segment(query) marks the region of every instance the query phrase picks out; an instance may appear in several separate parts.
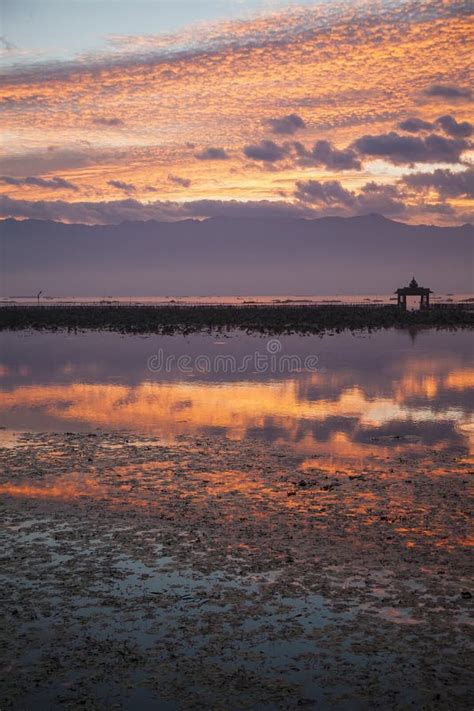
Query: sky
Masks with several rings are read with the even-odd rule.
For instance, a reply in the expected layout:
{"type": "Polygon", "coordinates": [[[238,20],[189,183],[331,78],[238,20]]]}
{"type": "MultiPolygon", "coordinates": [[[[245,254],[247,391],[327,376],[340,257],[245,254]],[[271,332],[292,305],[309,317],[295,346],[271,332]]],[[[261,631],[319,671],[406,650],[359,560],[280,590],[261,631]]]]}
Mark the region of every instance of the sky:
{"type": "Polygon", "coordinates": [[[100,0],[2,0],[0,13],[0,108],[2,131],[0,166],[0,217],[35,218],[92,224],[118,223],[127,220],[203,218],[219,215],[292,217],[349,216],[376,212],[403,222],[457,226],[473,220],[473,160],[472,3],[461,0],[294,0],[169,0],[100,0]]]}

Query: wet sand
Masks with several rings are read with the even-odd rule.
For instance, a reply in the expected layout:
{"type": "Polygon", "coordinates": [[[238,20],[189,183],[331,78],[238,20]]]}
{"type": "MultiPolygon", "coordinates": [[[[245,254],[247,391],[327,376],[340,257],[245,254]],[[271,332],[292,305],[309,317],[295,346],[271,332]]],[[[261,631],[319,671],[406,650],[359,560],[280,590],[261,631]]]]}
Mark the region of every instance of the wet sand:
{"type": "Polygon", "coordinates": [[[359,468],[338,458],[310,457],[261,440],[182,436],[168,442],[129,433],[88,432],[10,435],[0,450],[2,534],[2,606],[6,614],[0,637],[2,661],[0,708],[251,709],[333,708],[344,709],[472,709],[473,699],[469,652],[472,585],[469,527],[469,477],[473,470],[464,448],[451,445],[433,451],[412,435],[389,437],[359,468]]]}

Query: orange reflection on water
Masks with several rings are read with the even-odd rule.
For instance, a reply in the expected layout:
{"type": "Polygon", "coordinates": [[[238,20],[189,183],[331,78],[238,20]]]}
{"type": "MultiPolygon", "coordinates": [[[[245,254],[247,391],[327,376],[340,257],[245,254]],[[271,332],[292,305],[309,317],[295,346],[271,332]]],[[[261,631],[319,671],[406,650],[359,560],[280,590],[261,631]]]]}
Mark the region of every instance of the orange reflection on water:
{"type": "Polygon", "coordinates": [[[108,508],[162,520],[185,521],[199,530],[210,523],[216,532],[221,525],[237,532],[248,525],[257,527],[260,537],[298,528],[351,541],[351,545],[370,545],[377,535],[385,547],[397,545],[414,556],[421,546],[442,547],[445,552],[473,544],[462,509],[463,486],[469,470],[465,454],[474,433],[466,391],[474,384],[474,370],[463,367],[466,349],[459,355],[426,347],[420,354],[406,349],[387,362],[379,373],[359,358],[352,367],[345,352],[330,372],[288,374],[272,379],[256,374],[246,375],[247,380],[186,378],[176,381],[111,382],[77,382],[79,372],[95,378],[106,371],[74,370],[65,358],[59,382],[30,384],[12,377],[10,388],[0,392],[0,404],[6,423],[33,422],[36,431],[102,428],[105,432],[64,435],[40,435],[19,442],[29,456],[23,460],[21,448],[0,450],[1,458],[12,457],[0,493],[18,499],[21,508],[29,501],[57,507],[61,501],[94,506],[98,517],[108,508]],[[113,434],[119,428],[135,434],[113,434]]]}
{"type": "Polygon", "coordinates": [[[444,382],[444,387],[459,390],[465,390],[469,388],[474,388],[474,369],[466,369],[462,370],[456,370],[449,373],[444,382]]]}
{"type": "Polygon", "coordinates": [[[396,399],[400,402],[404,402],[409,397],[417,396],[421,395],[429,399],[435,398],[440,389],[440,380],[438,377],[431,375],[426,375],[406,374],[403,378],[397,385],[396,399]]]}
{"type": "Polygon", "coordinates": [[[451,471],[439,489],[431,475],[441,473],[433,464],[431,451],[427,447],[422,461],[397,456],[398,447],[391,457],[384,456],[388,448],[377,458],[375,450],[369,465],[362,458],[360,466],[352,458],[312,457],[302,461],[286,460],[280,448],[269,452],[265,445],[223,445],[221,450],[217,443],[189,440],[163,449],[149,445],[150,439],[133,441],[117,438],[113,440],[89,439],[86,434],[81,440],[75,437],[49,440],[45,437],[32,446],[37,454],[34,479],[26,480],[21,452],[13,456],[22,479],[18,482],[13,479],[0,484],[0,494],[27,500],[34,500],[94,503],[113,509],[134,510],[163,519],[195,521],[197,530],[211,520],[213,525],[257,523],[262,535],[270,535],[274,527],[294,525],[325,531],[336,530],[336,536],[355,536],[354,546],[370,544],[371,536],[381,534],[390,546],[392,541],[399,541],[408,548],[421,545],[441,547],[448,552],[459,546],[472,546],[474,542],[456,492],[450,499],[453,474],[464,476],[463,470],[451,471]],[[83,471],[71,469],[71,473],[64,475],[65,462],[76,457],[82,460],[83,471]],[[226,462],[234,460],[234,468],[226,467],[226,462]],[[85,445],[89,456],[83,457],[85,445]]]}
{"type": "MultiPolygon", "coordinates": [[[[385,392],[377,395],[367,394],[360,385],[352,385],[335,391],[331,398],[323,387],[320,374],[309,375],[302,379],[275,380],[266,382],[145,382],[132,386],[106,383],[20,386],[0,393],[0,408],[7,413],[19,410],[41,412],[61,423],[80,422],[91,427],[123,428],[159,431],[165,437],[198,432],[207,428],[223,428],[234,440],[244,437],[249,429],[271,426],[282,430],[286,439],[301,440],[300,423],[304,421],[317,423],[333,418],[353,419],[359,428],[374,429],[395,421],[408,423],[407,434],[413,421],[452,421],[460,431],[469,430],[470,415],[458,406],[440,410],[429,406],[444,388],[467,389],[472,382],[473,372],[456,370],[446,375],[420,377],[409,373],[393,383],[391,396],[385,392]],[[319,397],[305,397],[305,390],[313,386],[322,388],[319,397]],[[415,395],[423,398],[412,403],[409,398],[415,395]]],[[[358,448],[360,456],[367,455],[367,445],[356,444],[342,434],[334,435],[334,445],[343,450],[358,448]]]]}
{"type": "Polygon", "coordinates": [[[81,497],[100,498],[107,494],[108,488],[105,484],[101,484],[95,477],[88,476],[72,475],[71,474],[44,480],[39,484],[28,483],[18,484],[7,482],[0,484],[0,494],[17,497],[71,500],[81,497]]]}

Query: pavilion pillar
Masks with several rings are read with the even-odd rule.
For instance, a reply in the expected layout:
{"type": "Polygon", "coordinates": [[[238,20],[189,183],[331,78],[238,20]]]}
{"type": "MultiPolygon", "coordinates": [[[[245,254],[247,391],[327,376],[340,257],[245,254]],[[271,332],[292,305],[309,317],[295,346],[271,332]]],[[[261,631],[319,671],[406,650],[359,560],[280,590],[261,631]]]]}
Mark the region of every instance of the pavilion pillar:
{"type": "Polygon", "coordinates": [[[405,311],[407,310],[407,296],[419,297],[419,310],[430,309],[430,289],[418,286],[417,282],[413,279],[409,286],[397,289],[397,304],[399,309],[405,311]]]}

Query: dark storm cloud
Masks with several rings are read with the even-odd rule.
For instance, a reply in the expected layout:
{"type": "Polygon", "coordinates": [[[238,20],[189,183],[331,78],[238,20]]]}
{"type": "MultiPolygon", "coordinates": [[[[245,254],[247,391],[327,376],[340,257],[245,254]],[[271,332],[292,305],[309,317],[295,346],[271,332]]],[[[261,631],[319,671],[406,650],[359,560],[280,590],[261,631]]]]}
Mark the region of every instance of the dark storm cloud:
{"type": "Polygon", "coordinates": [[[455,163],[459,162],[462,152],[469,147],[468,141],[461,138],[449,138],[436,134],[430,134],[425,137],[400,135],[394,131],[387,134],[373,135],[365,135],[355,141],[353,146],[362,156],[384,158],[396,164],[412,164],[418,162],[440,162],[455,163]]]}
{"type": "Polygon", "coordinates": [[[128,183],[118,180],[110,180],[109,182],[108,180],[108,185],[115,188],[127,193],[134,192],[136,191],[136,187],[132,184],[128,183]]]}
{"type": "Polygon", "coordinates": [[[472,95],[472,92],[469,88],[456,86],[451,84],[434,84],[426,89],[425,94],[431,97],[437,97],[449,99],[471,99],[472,95]]]}
{"type": "Polygon", "coordinates": [[[466,170],[457,172],[447,169],[438,169],[431,173],[422,172],[404,176],[403,181],[405,184],[413,188],[422,190],[431,188],[436,189],[441,198],[452,198],[457,197],[474,198],[474,168],[469,168],[466,170]]]}
{"type": "Polygon", "coordinates": [[[229,157],[225,150],[223,148],[215,147],[209,147],[204,149],[199,153],[194,156],[200,160],[227,160],[229,157]]]}
{"type": "Polygon", "coordinates": [[[53,176],[52,178],[30,177],[19,178],[7,176],[0,176],[0,183],[13,186],[32,186],[56,190],[69,189],[67,190],[77,191],[78,187],[74,184],[58,176],[53,176]]]}
{"type": "Polygon", "coordinates": [[[270,163],[282,160],[283,158],[287,156],[288,151],[286,146],[281,146],[270,140],[263,140],[257,144],[251,144],[244,147],[244,153],[246,157],[254,160],[268,162],[270,163]]]}
{"type": "Polygon", "coordinates": [[[273,133],[285,135],[292,135],[298,130],[306,128],[306,125],[303,119],[296,113],[293,113],[288,115],[277,118],[268,119],[265,123],[269,125],[273,133]]]}

